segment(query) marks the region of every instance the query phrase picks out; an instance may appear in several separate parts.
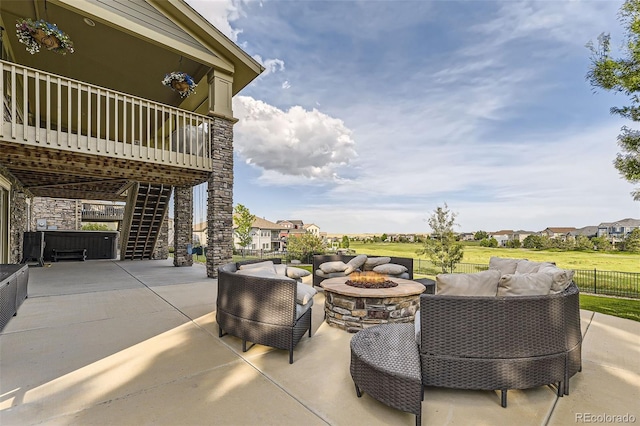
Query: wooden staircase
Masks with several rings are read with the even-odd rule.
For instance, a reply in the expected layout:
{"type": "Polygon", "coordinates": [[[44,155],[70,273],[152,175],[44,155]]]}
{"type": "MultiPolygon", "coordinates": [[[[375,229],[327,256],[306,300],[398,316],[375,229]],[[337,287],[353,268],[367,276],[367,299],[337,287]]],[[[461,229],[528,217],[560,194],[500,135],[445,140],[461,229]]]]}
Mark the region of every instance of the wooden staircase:
{"type": "Polygon", "coordinates": [[[156,245],[158,235],[168,210],[169,200],[172,190],[172,186],[148,184],[135,182],[127,189],[127,202],[121,234],[120,260],[151,259],[156,245]]]}

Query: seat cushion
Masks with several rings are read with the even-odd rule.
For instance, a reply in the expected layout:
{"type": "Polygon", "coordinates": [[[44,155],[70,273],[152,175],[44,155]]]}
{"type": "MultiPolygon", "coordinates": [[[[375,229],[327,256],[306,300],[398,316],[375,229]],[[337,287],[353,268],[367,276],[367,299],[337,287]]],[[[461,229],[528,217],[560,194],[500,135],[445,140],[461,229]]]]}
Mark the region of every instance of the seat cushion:
{"type": "Polygon", "coordinates": [[[315,271],[316,275],[321,277],[324,278],[344,277],[347,275],[343,272],[324,273],[322,270],[319,269],[315,271]]]}
{"type": "Polygon", "coordinates": [[[468,274],[438,274],[436,277],[437,295],[470,296],[480,296],[495,297],[497,293],[497,289],[501,274],[500,270],[490,269],[491,270],[468,274]]]}
{"type": "Polygon", "coordinates": [[[273,261],[262,261],[264,262],[251,263],[249,264],[239,265],[238,269],[241,270],[247,270],[251,269],[256,270],[260,269],[270,271],[274,273],[275,274],[276,272],[273,261]]]}
{"type": "Polygon", "coordinates": [[[554,264],[549,266],[544,266],[539,269],[539,273],[543,273],[548,274],[552,276],[552,282],[550,292],[554,294],[559,293],[563,291],[569,286],[573,279],[575,272],[574,270],[566,270],[558,268],[554,264]]]}
{"type": "Polygon", "coordinates": [[[310,299],[309,302],[303,305],[296,303],[296,319],[298,319],[304,315],[313,305],[313,299],[310,299]]]}

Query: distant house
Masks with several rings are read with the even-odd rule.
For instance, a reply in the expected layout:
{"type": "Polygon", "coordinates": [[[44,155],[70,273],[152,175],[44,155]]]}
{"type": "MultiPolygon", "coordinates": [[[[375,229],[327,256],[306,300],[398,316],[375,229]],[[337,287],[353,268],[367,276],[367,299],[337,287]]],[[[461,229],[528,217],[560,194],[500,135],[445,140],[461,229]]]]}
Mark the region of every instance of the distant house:
{"type": "MultiPolygon", "coordinates": [[[[275,223],[262,218],[255,217],[250,233],[252,237],[252,242],[245,248],[252,250],[277,251],[282,251],[286,246],[286,240],[282,236],[283,229],[281,224],[275,223]]],[[[234,231],[234,245],[237,249],[241,249],[239,238],[237,236],[234,231]]],[[[234,224],[234,230],[238,226],[234,224]]]]}
{"type": "Polygon", "coordinates": [[[320,227],[314,224],[309,224],[307,225],[303,225],[303,229],[307,232],[312,234],[319,238],[320,234],[320,227]]]}
{"type": "Polygon", "coordinates": [[[598,226],[587,226],[585,227],[576,229],[576,230],[569,233],[569,235],[574,237],[575,238],[579,236],[584,236],[588,238],[596,237],[598,232],[598,226]]]}
{"type": "Polygon", "coordinates": [[[461,233],[460,235],[459,233],[460,241],[473,241],[475,238],[475,234],[473,233],[461,233]]]}
{"type": "Polygon", "coordinates": [[[519,231],[514,231],[510,239],[513,240],[518,240],[521,244],[528,236],[536,234],[537,233],[533,231],[517,230],[519,231]]]}
{"type": "Polygon", "coordinates": [[[635,229],[640,227],[640,220],[638,219],[627,218],[615,222],[605,223],[601,223],[597,228],[597,237],[605,237],[614,244],[622,241],[635,229]]]}
{"type": "Polygon", "coordinates": [[[492,237],[498,241],[498,246],[501,247],[505,247],[507,242],[511,237],[513,233],[513,230],[500,230],[500,231],[489,233],[489,236],[492,237]]]}
{"type": "Polygon", "coordinates": [[[572,232],[576,231],[576,227],[549,227],[539,232],[539,235],[545,235],[552,239],[556,239],[556,238],[560,239],[564,241],[570,234],[572,232]]]}

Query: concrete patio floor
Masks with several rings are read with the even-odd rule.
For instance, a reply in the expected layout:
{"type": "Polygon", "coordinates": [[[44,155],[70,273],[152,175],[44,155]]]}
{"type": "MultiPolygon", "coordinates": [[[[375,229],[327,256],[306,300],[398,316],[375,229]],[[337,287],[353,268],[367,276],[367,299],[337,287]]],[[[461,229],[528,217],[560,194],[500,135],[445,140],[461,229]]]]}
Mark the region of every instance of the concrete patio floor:
{"type": "MultiPolygon", "coordinates": [[[[219,339],[215,316],[216,280],[208,279],[203,265],[175,268],[170,261],[109,261],[61,262],[30,270],[29,297],[0,335],[0,424],[4,426],[41,424],[180,425],[415,425],[415,416],[387,407],[367,396],[358,399],[349,372],[351,334],[323,323],[323,293],[316,295],[313,316],[313,337],[304,337],[294,350],[294,363],[289,365],[287,352],[257,345],[242,354],[241,341],[229,335],[219,339]]],[[[508,409],[501,408],[499,392],[426,388],[422,414],[424,425],[562,425],[578,423],[620,423],[621,415],[640,423],[640,323],[582,310],[583,349],[583,371],[571,379],[571,395],[557,398],[553,389],[546,387],[508,392],[508,409]]]]}

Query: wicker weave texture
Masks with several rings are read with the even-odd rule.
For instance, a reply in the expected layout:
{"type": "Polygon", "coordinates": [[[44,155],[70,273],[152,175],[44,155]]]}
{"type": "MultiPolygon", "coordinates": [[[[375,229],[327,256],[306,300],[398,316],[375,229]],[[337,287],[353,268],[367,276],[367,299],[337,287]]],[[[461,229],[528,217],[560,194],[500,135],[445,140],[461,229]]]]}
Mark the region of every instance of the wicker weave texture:
{"type": "Polygon", "coordinates": [[[420,352],[423,384],[456,388],[493,390],[502,389],[521,389],[565,381],[581,368],[580,351],[581,341],[578,290],[573,282],[563,293],[555,295],[501,298],[421,295],[421,339],[420,352]]]}
{"type": "Polygon", "coordinates": [[[421,410],[422,394],[423,390],[420,373],[420,361],[413,324],[383,324],[360,331],[351,338],[351,359],[350,372],[355,384],[363,391],[378,400],[390,406],[420,416],[421,410]]]}
{"type": "Polygon", "coordinates": [[[218,290],[216,316],[216,320],[221,330],[245,341],[292,351],[295,346],[311,327],[312,308],[296,320],[296,301],[297,283],[291,280],[283,279],[254,277],[235,274],[236,268],[236,263],[230,263],[218,268],[218,290]]]}

